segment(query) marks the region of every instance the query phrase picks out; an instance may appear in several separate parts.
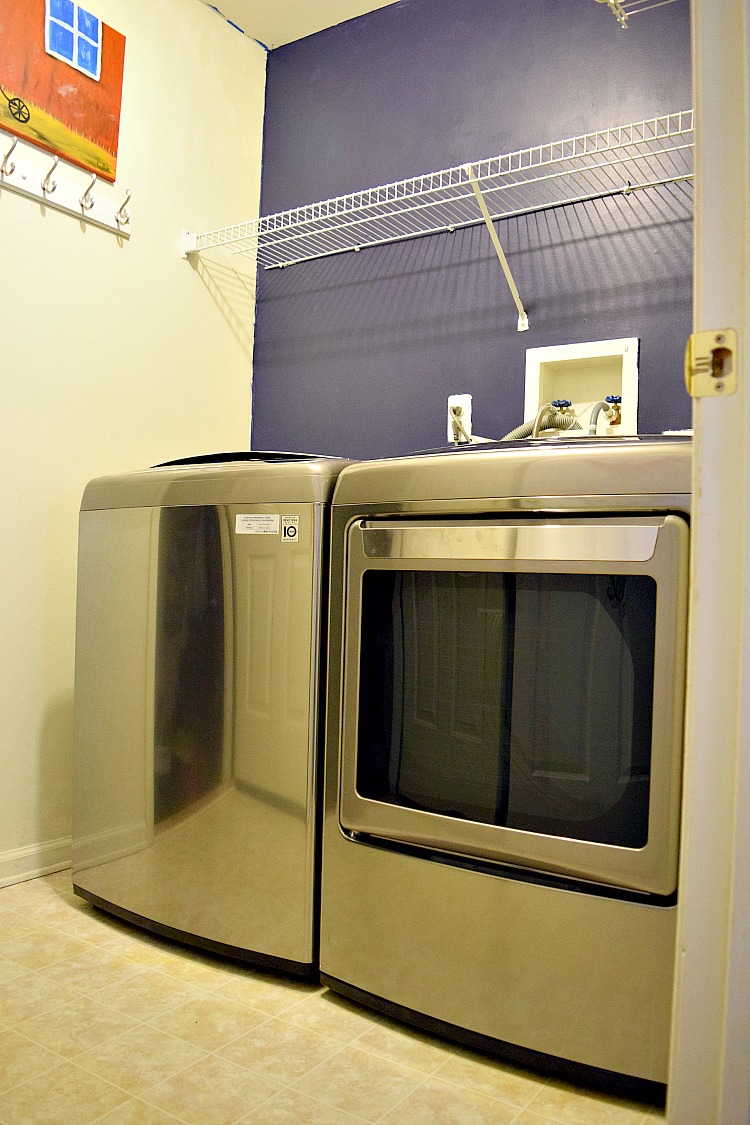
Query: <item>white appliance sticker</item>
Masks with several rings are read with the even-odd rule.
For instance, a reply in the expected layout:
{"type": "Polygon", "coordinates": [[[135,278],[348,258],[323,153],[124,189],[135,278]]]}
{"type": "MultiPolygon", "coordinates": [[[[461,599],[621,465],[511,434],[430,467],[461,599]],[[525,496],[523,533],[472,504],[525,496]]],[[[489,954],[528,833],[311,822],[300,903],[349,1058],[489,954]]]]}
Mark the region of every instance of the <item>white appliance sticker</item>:
{"type": "Polygon", "coordinates": [[[235,534],[255,534],[278,535],[280,527],[280,516],[276,514],[267,514],[245,513],[236,515],[235,528],[235,534]]]}
{"type": "Polygon", "coordinates": [[[281,517],[281,534],[282,542],[291,543],[296,542],[299,537],[299,515],[286,515],[281,517]]]}

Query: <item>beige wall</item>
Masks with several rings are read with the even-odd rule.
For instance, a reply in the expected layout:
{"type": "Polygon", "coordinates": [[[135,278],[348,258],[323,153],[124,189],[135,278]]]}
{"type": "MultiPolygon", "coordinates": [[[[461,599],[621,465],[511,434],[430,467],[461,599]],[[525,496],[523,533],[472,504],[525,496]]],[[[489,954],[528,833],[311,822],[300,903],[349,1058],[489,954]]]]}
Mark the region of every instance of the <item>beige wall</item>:
{"type": "Polygon", "coordinates": [[[266,53],[196,0],[97,0],[95,13],[127,37],[116,198],[131,188],[132,237],[128,242],[6,191],[0,192],[0,257],[3,279],[0,315],[0,498],[2,558],[0,672],[0,884],[68,861],[77,513],[83,487],[90,478],[197,452],[249,446],[253,297],[251,283],[224,266],[189,263],[180,256],[183,227],[200,231],[253,217],[258,211],[266,53]]]}

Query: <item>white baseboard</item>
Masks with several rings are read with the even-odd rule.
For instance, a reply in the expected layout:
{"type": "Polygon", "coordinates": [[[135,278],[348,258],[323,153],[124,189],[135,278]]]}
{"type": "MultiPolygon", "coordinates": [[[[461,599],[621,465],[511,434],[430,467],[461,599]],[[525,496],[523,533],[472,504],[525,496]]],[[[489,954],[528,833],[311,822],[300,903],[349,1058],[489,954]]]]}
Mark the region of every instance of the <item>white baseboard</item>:
{"type": "Polygon", "coordinates": [[[152,845],[154,841],[153,825],[140,820],[135,823],[93,835],[77,838],[74,853],[74,871],[76,872],[95,866],[99,866],[143,850],[152,845]]]}
{"type": "Polygon", "coordinates": [[[72,842],[70,836],[2,853],[0,853],[0,888],[31,879],[57,871],[70,868],[72,842]]]}

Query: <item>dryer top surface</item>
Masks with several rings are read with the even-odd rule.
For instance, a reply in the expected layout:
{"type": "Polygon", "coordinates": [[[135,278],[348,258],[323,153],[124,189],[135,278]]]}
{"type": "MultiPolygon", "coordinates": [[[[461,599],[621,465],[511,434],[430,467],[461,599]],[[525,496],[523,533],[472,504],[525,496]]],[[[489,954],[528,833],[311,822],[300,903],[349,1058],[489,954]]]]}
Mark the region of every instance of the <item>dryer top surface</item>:
{"type": "Polygon", "coordinates": [[[353,464],[344,469],[337,482],[333,502],[335,506],[387,505],[397,503],[498,499],[640,496],[690,496],[692,441],[684,436],[644,436],[616,438],[547,438],[452,447],[395,458],[353,464]]]}

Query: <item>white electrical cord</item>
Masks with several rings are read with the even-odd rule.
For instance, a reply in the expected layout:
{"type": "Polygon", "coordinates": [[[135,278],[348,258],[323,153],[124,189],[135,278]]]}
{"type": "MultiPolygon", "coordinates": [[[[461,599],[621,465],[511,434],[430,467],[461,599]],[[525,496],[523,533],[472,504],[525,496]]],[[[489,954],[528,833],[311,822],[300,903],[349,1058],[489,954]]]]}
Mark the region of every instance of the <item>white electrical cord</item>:
{"type": "Polygon", "coordinates": [[[476,435],[468,434],[463,424],[460,419],[462,412],[462,406],[450,406],[449,411],[454,437],[454,443],[459,444],[462,440],[463,443],[472,444],[492,443],[497,439],[483,437],[476,435]]]}
{"type": "Polygon", "coordinates": [[[467,443],[473,443],[474,439],[467,432],[461,420],[463,409],[461,406],[452,405],[450,408],[450,414],[454,437],[455,442],[462,440],[467,443]]]}

